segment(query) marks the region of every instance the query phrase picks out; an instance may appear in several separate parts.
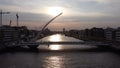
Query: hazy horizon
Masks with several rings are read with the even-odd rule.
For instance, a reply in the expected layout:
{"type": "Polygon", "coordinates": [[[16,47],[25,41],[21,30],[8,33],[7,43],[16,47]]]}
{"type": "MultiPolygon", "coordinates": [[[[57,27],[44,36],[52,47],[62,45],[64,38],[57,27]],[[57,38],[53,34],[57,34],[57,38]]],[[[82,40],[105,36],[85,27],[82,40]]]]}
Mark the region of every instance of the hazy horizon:
{"type": "Polygon", "coordinates": [[[52,22],[48,27],[49,28],[52,30],[61,30],[64,28],[68,29],[66,30],[73,29],[82,29],[96,27],[103,27],[101,28],[111,27],[116,28],[120,26],[120,13],[119,15],[120,7],[120,1],[118,0],[83,0],[23,0],[0,0],[0,8],[1,10],[6,12],[7,11],[11,12],[11,13],[7,15],[3,15],[3,24],[5,25],[9,24],[9,21],[12,20],[12,25],[16,25],[16,13],[20,14],[19,15],[19,24],[23,26],[23,25],[27,26],[32,29],[41,29],[48,21],[61,12],[63,12],[63,14],[52,22]]]}

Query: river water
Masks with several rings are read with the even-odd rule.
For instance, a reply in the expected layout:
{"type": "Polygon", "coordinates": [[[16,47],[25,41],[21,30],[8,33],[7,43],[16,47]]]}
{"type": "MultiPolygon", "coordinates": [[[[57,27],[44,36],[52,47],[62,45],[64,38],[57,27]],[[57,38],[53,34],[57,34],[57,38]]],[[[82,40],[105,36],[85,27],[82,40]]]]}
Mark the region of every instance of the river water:
{"type": "MultiPolygon", "coordinates": [[[[120,55],[113,52],[107,51],[91,51],[93,49],[97,47],[92,46],[92,47],[88,45],[82,46],[84,45],[70,45],[72,46],[64,45],[50,45],[48,48],[48,45],[44,45],[43,47],[42,45],[38,47],[39,51],[36,52],[32,51],[14,51],[2,53],[0,55],[0,68],[120,68],[120,55]],[[91,50],[89,50],[90,48],[91,50]]],[[[66,37],[62,35],[57,34],[41,39],[43,40],[39,40],[36,42],[41,41],[53,41],[51,42],[58,41],[79,41],[83,42],[85,41],[74,39],[75,38],[66,37]]]]}

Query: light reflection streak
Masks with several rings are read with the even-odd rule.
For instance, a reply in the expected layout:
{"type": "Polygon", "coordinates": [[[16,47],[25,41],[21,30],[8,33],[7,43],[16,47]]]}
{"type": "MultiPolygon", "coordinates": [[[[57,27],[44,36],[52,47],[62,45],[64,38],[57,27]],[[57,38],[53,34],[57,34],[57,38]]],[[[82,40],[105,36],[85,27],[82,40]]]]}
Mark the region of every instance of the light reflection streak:
{"type": "Polygon", "coordinates": [[[47,63],[46,68],[62,68],[63,60],[64,59],[60,56],[49,56],[51,57],[46,57],[47,62],[45,63],[47,63]]]}
{"type": "Polygon", "coordinates": [[[50,50],[60,50],[61,49],[61,45],[50,45],[49,49],[50,47],[50,50]]]}
{"type": "Polygon", "coordinates": [[[57,42],[62,41],[61,36],[62,35],[57,34],[55,35],[50,36],[49,41],[53,42],[57,42]]]}
{"type": "MultiPolygon", "coordinates": [[[[54,42],[58,42],[62,41],[61,35],[57,34],[56,35],[50,36],[49,41],[54,42]]],[[[61,45],[50,45],[49,49],[52,50],[60,50],[62,48],[61,45]]]]}

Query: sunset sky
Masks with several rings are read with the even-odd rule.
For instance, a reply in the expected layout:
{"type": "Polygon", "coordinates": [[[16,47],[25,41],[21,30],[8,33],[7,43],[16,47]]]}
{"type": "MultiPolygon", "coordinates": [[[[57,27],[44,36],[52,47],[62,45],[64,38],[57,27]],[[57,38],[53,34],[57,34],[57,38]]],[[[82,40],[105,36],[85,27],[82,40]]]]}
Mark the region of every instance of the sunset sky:
{"type": "Polygon", "coordinates": [[[70,29],[82,29],[96,27],[104,27],[102,28],[109,27],[115,27],[115,28],[120,26],[120,0],[0,0],[0,9],[4,10],[2,11],[8,11],[12,13],[4,15],[3,16],[3,23],[4,25],[9,24],[9,20],[12,20],[12,25],[16,25],[16,13],[20,14],[19,15],[19,24],[22,25],[28,26],[30,28],[37,29],[41,29],[48,21],[61,12],[63,12],[63,14],[52,22],[53,23],[49,24],[48,28],[55,30],[62,30],[63,28],[70,29]]]}

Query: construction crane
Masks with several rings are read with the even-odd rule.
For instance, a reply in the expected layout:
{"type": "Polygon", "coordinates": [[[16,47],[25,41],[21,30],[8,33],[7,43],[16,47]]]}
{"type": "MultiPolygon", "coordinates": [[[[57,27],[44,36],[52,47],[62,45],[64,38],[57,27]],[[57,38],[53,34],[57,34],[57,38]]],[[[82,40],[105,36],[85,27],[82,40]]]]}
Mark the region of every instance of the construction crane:
{"type": "Polygon", "coordinates": [[[1,16],[0,21],[0,26],[2,26],[2,15],[5,14],[9,14],[11,12],[3,12],[1,9],[0,11],[0,18],[1,16]]]}
{"type": "Polygon", "coordinates": [[[19,16],[17,12],[16,16],[17,20],[16,19],[17,24],[17,28],[19,25],[19,20],[18,22],[19,16]]]}

